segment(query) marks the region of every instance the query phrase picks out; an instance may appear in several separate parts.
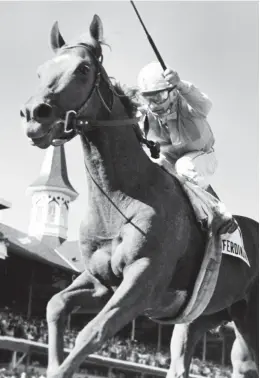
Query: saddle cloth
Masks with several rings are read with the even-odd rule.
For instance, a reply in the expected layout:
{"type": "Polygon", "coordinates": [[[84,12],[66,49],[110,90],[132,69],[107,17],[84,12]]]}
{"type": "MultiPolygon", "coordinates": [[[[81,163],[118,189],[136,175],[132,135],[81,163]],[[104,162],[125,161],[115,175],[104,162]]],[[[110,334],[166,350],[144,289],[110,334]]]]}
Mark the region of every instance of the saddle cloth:
{"type": "MultiPolygon", "coordinates": [[[[207,242],[202,264],[194,286],[193,291],[188,303],[181,313],[174,318],[166,318],[162,319],[150,318],[153,320],[162,324],[167,324],[190,323],[200,316],[204,311],[208,305],[214,293],[217,282],[223,254],[233,256],[242,260],[250,267],[250,265],[244,246],[242,234],[239,228],[232,234],[220,234],[212,231],[214,228],[214,220],[210,219],[209,222],[209,229],[207,242]]],[[[183,179],[177,175],[173,175],[180,182],[190,201],[194,209],[196,205],[196,188],[194,188],[192,183],[184,183],[183,179]]],[[[208,193],[205,194],[210,196],[212,201],[218,201],[208,193]]]]}
{"type": "Polygon", "coordinates": [[[250,263],[244,247],[243,239],[242,234],[240,228],[238,228],[234,233],[230,234],[224,234],[220,235],[221,241],[221,248],[222,254],[224,254],[232,256],[238,258],[242,260],[250,267],[250,263]]]}

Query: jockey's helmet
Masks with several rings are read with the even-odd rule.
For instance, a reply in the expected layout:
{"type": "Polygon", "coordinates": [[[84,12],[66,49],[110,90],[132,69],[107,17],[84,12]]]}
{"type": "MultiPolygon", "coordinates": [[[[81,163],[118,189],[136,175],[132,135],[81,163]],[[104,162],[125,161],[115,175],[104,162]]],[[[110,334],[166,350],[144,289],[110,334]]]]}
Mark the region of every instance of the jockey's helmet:
{"type": "Polygon", "coordinates": [[[157,92],[164,91],[168,91],[170,90],[174,87],[166,81],[163,75],[163,70],[159,62],[152,62],[143,67],[138,76],[138,86],[141,93],[141,94],[145,95],[154,94],[157,92]]]}

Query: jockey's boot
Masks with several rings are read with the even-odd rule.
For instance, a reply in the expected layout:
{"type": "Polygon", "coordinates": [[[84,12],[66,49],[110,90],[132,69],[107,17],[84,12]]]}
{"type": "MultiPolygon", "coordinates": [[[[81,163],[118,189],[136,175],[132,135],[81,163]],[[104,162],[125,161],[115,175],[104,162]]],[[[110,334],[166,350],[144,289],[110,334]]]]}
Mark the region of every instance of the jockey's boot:
{"type": "Polygon", "coordinates": [[[238,224],[230,212],[228,212],[224,204],[218,199],[213,196],[203,188],[200,187],[191,182],[187,181],[182,181],[182,185],[185,191],[189,198],[195,213],[197,219],[203,231],[208,231],[211,229],[214,233],[223,234],[228,233],[232,233],[238,228],[238,224]]]}
{"type": "Polygon", "coordinates": [[[212,208],[213,217],[212,222],[212,228],[214,227],[215,231],[219,233],[220,234],[233,233],[238,227],[237,221],[235,219],[230,212],[227,211],[223,203],[220,202],[212,208]]]}
{"type": "MultiPolygon", "coordinates": [[[[178,175],[165,157],[161,155],[161,161],[157,163],[165,169],[169,173],[177,178],[188,197],[195,213],[195,215],[203,231],[207,231],[211,230],[220,234],[233,233],[238,227],[238,225],[232,214],[227,211],[224,204],[219,200],[212,189],[208,191],[207,187],[203,187],[195,180],[183,175],[178,175]]],[[[198,178],[195,174],[194,177],[198,178]]]]}

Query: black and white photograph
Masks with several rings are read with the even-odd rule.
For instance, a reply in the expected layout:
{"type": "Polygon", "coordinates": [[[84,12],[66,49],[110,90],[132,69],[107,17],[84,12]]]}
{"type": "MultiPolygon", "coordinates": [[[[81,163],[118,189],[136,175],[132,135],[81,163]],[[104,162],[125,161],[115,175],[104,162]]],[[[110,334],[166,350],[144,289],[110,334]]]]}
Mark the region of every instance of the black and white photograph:
{"type": "Polygon", "coordinates": [[[1,110],[0,149],[1,184],[0,191],[0,378],[258,378],[259,348],[259,1],[144,1],[138,0],[98,1],[12,1],[0,1],[0,88],[1,110]]]}

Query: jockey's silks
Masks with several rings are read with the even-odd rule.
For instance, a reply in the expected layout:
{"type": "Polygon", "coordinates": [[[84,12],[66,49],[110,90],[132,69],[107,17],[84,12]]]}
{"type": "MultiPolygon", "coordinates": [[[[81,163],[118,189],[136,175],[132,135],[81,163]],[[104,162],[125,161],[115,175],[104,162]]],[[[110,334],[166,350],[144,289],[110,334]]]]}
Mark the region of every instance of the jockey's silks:
{"type": "MultiPolygon", "coordinates": [[[[150,128],[148,134],[148,139],[160,142],[162,154],[174,162],[186,153],[196,151],[203,151],[208,152],[214,144],[214,137],[206,118],[211,108],[211,102],[208,97],[191,83],[182,81],[183,85],[179,91],[175,102],[170,104],[170,106],[165,113],[159,115],[151,111],[148,105],[138,108],[142,115],[147,114],[150,128]]],[[[139,125],[143,129],[142,120],[139,125]]]]}

